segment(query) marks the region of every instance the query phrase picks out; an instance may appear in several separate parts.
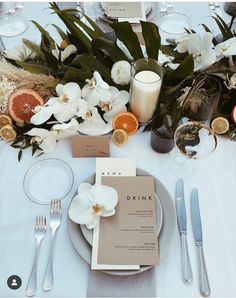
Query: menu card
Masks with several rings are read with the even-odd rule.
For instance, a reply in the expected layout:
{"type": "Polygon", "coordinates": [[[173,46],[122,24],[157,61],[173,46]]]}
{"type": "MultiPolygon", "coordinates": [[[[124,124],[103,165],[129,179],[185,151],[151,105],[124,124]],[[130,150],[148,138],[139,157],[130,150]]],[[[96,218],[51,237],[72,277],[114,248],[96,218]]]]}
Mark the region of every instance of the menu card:
{"type": "Polygon", "coordinates": [[[110,264],[117,265],[124,264],[133,265],[137,264],[142,265],[157,265],[159,261],[157,240],[156,219],[156,203],[155,194],[154,177],[150,176],[140,176],[136,177],[102,177],[102,184],[115,188],[117,190],[119,199],[115,215],[105,218],[101,218],[99,232],[98,255],[98,264],[110,264]]]}
{"type": "MultiPolygon", "coordinates": [[[[136,176],[136,163],[135,159],[131,158],[100,158],[96,160],[96,184],[102,184],[102,177],[106,176],[110,177],[121,176],[136,176]]],[[[94,229],[93,234],[92,259],[91,264],[91,269],[98,270],[137,270],[141,267],[138,265],[129,265],[125,264],[119,265],[114,265],[103,263],[98,264],[97,260],[98,254],[99,232],[99,225],[94,229]]]]}

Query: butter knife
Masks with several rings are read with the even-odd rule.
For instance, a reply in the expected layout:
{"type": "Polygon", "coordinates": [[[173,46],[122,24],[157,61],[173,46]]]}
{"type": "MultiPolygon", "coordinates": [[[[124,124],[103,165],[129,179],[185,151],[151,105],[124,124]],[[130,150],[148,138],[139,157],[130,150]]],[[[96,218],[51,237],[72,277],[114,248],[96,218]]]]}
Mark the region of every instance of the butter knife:
{"type": "Polygon", "coordinates": [[[198,198],[198,191],[197,189],[193,189],[191,195],[191,215],[193,232],[197,249],[198,260],[199,266],[199,272],[200,290],[200,294],[205,297],[209,296],[210,294],[210,288],[205,259],[204,255],[203,246],[202,230],[198,198]]]}
{"type": "Polygon", "coordinates": [[[192,271],[189,257],[187,241],[187,225],[186,214],[184,196],[184,187],[183,180],[181,179],[177,181],[176,188],[176,207],[178,223],[179,230],[181,238],[181,247],[182,269],[182,278],[185,283],[191,283],[192,281],[192,271]]]}

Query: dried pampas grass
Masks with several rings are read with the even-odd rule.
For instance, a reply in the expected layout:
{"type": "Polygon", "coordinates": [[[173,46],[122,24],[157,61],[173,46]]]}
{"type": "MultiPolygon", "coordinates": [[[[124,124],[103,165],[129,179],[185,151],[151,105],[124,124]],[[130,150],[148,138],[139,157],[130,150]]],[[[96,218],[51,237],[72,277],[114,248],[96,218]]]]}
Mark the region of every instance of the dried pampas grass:
{"type": "Polygon", "coordinates": [[[17,88],[27,88],[32,89],[39,93],[40,95],[46,99],[50,97],[55,94],[55,90],[54,86],[56,86],[57,82],[57,81],[53,76],[41,74],[34,74],[27,71],[21,68],[19,68],[13,65],[8,62],[4,58],[0,58],[0,77],[4,77],[15,84],[17,88]]]}

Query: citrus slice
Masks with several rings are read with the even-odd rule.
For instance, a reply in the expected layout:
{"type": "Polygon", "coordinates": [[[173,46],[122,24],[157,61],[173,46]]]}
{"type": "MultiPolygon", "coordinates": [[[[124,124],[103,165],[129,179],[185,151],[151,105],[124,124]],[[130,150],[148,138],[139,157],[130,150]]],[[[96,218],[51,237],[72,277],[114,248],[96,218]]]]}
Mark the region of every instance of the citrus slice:
{"type": "Polygon", "coordinates": [[[119,146],[120,146],[126,143],[128,139],[128,135],[127,132],[122,129],[116,129],[113,133],[112,138],[115,144],[119,146]]]}
{"type": "Polygon", "coordinates": [[[10,116],[3,114],[1,114],[0,117],[0,128],[8,124],[12,125],[10,124],[12,124],[12,120],[10,116]]]}
{"type": "Polygon", "coordinates": [[[121,129],[122,129],[128,133],[128,135],[130,135],[136,132],[138,128],[139,124],[137,119],[135,115],[133,113],[129,112],[120,112],[122,113],[118,113],[113,119],[112,125],[114,130],[121,129]]]}
{"type": "Polygon", "coordinates": [[[24,121],[25,122],[29,122],[31,118],[33,115],[33,110],[36,106],[45,104],[44,103],[44,99],[35,91],[34,90],[21,88],[10,95],[8,102],[8,109],[9,113],[13,120],[20,122],[24,121]]]}
{"type": "Polygon", "coordinates": [[[236,126],[236,104],[232,110],[231,115],[231,117],[233,122],[236,126]]]}
{"type": "Polygon", "coordinates": [[[4,126],[0,129],[0,137],[6,141],[13,141],[16,137],[17,136],[16,132],[13,127],[9,124],[8,124],[4,126]]]}
{"type": "Polygon", "coordinates": [[[226,118],[222,117],[218,117],[216,118],[212,121],[211,126],[212,130],[217,134],[223,134],[227,132],[229,128],[229,122],[226,118]]]}

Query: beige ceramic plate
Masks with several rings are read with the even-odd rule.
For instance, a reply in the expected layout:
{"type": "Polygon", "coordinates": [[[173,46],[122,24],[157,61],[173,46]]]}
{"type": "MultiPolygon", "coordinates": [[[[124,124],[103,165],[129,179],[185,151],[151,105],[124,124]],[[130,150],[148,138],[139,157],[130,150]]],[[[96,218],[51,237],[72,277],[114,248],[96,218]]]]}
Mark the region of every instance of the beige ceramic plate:
{"type": "MultiPolygon", "coordinates": [[[[155,178],[155,185],[156,193],[161,203],[163,214],[163,220],[162,227],[161,231],[159,235],[160,259],[162,259],[168,252],[171,246],[176,230],[176,214],[174,205],[171,196],[161,182],[155,178]]],[[[68,230],[70,238],[75,249],[82,258],[89,264],[91,264],[91,256],[92,250],[91,245],[87,242],[82,233],[81,229],[79,225],[70,220],[68,215],[68,230]]],[[[143,272],[151,268],[153,266],[141,266],[140,270],[112,270],[102,271],[108,274],[125,276],[126,275],[132,275],[143,272]]],[[[137,169],[137,175],[142,176],[149,176],[152,175],[143,170],[137,169]]],[[[94,184],[95,182],[95,174],[85,181],[94,184]]]]}

